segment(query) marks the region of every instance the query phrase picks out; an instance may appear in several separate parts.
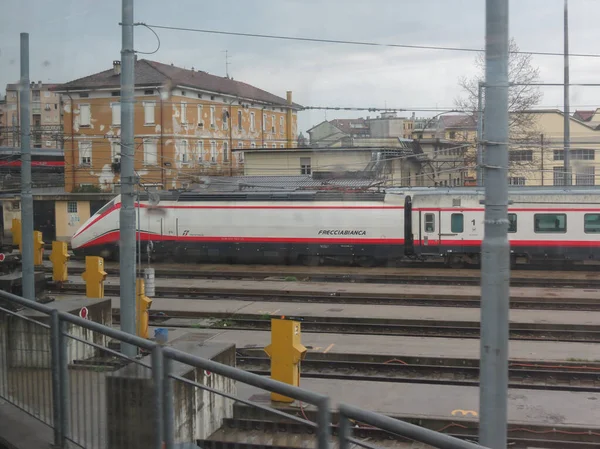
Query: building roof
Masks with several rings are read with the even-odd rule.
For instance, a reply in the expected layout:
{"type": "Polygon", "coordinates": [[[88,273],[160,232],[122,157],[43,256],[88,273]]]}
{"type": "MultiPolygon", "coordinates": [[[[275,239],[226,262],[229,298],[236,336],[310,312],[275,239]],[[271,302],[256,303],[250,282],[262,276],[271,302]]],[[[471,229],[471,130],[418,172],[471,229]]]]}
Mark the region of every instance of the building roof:
{"type": "Polygon", "coordinates": [[[355,119],[336,119],[328,121],[337,128],[343,132],[347,134],[362,134],[365,130],[369,131],[369,126],[367,122],[364,118],[359,118],[355,119]]]}
{"type": "MultiPolygon", "coordinates": [[[[143,59],[135,61],[135,82],[137,86],[161,86],[165,85],[186,87],[253,100],[260,102],[284,106],[288,104],[286,99],[275,95],[246,83],[228,78],[212,75],[206,72],[182,68],[153,61],[143,59]]],[[[57,91],[85,90],[107,88],[120,88],[120,76],[112,69],[100,72],[62,84],[56,87],[57,91]]],[[[293,103],[293,108],[302,109],[301,105],[293,103]]]]}
{"type": "MultiPolygon", "coordinates": [[[[51,83],[52,84],[38,82],[38,83],[31,81],[30,83],[30,87],[37,89],[48,90],[52,90],[56,88],[57,84],[51,83]]],[[[6,85],[6,90],[19,90],[21,84],[17,83],[10,83],[6,85]]]]}
{"type": "Polygon", "coordinates": [[[399,138],[399,142],[403,145],[386,145],[356,146],[328,147],[307,147],[285,148],[258,148],[254,149],[242,148],[232,148],[231,152],[243,152],[244,154],[265,153],[273,154],[280,153],[298,153],[303,152],[322,153],[329,152],[333,153],[356,152],[371,152],[379,150],[395,150],[405,148],[412,148],[412,140],[399,138]]]}
{"type": "Polygon", "coordinates": [[[259,191],[271,191],[276,190],[285,191],[308,190],[337,190],[346,188],[351,189],[365,189],[376,185],[381,182],[371,179],[334,178],[330,179],[315,179],[309,175],[300,175],[298,176],[246,176],[222,177],[206,177],[202,179],[204,183],[193,186],[191,190],[200,192],[204,191],[209,192],[259,191]]]}
{"type": "Polygon", "coordinates": [[[573,117],[581,121],[589,121],[594,115],[596,111],[594,110],[577,110],[573,115],[573,117]]]}
{"type": "Polygon", "coordinates": [[[453,115],[441,115],[440,120],[443,128],[462,128],[460,129],[468,128],[466,129],[476,128],[476,122],[475,118],[469,115],[463,114],[455,114],[453,115]]]}

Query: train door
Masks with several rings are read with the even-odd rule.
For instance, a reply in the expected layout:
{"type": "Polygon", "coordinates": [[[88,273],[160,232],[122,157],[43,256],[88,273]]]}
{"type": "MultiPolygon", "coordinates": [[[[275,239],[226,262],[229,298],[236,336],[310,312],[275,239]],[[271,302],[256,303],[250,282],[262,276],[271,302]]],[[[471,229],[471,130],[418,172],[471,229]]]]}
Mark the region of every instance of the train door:
{"type": "Polygon", "coordinates": [[[419,238],[421,249],[421,253],[427,253],[438,254],[440,249],[439,247],[441,235],[441,215],[440,211],[419,211],[419,238]]]}

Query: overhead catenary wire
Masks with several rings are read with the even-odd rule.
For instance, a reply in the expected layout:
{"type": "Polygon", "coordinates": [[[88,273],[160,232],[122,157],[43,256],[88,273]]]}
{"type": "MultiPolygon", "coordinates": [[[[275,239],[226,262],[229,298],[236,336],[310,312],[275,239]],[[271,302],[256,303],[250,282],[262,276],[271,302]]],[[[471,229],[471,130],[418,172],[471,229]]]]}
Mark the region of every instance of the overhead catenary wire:
{"type": "MultiPolygon", "coordinates": [[[[483,53],[485,49],[462,47],[457,47],[426,45],[391,43],[380,43],[376,42],[321,38],[257,33],[227,31],[164,25],[154,24],[150,24],[143,22],[138,22],[135,25],[159,29],[221,35],[267,39],[331,44],[363,46],[429,50],[461,52],[479,53],[483,53]]],[[[519,54],[545,56],[557,56],[564,57],[564,52],[528,51],[517,51],[510,53],[519,54]]],[[[572,57],[600,58],[600,54],[590,53],[568,53],[572,57]]]]}

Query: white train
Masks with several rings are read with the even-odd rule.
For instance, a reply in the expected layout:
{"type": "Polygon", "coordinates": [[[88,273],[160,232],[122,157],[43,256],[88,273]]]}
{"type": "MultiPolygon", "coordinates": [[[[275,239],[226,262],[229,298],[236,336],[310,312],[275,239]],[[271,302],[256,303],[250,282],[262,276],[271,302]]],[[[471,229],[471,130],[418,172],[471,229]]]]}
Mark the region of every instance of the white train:
{"type": "MultiPolygon", "coordinates": [[[[166,192],[148,202],[148,198],[140,200],[138,228],[142,252],[150,252],[155,259],[187,260],[213,262],[322,264],[331,261],[369,266],[410,258],[426,259],[443,257],[449,264],[478,263],[484,228],[483,190],[473,188],[408,188],[391,190],[386,193],[278,192],[210,194],[166,192]]],[[[509,238],[514,261],[526,263],[537,260],[583,260],[600,258],[600,190],[518,188],[510,192],[509,219],[509,238]]],[[[108,259],[118,259],[120,195],[93,215],[73,236],[71,244],[74,252],[84,255],[100,255],[108,259]]]]}

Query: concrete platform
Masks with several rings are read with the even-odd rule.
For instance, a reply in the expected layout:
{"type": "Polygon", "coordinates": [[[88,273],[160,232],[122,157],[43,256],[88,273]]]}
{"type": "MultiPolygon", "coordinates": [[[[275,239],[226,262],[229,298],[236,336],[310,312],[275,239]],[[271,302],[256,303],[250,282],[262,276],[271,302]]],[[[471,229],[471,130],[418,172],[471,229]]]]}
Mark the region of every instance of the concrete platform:
{"type": "MultiPolygon", "coordinates": [[[[265,291],[273,295],[309,295],[322,296],[327,293],[333,297],[368,297],[427,298],[437,297],[452,299],[480,298],[482,289],[478,286],[428,285],[405,285],[370,283],[366,284],[343,282],[307,282],[224,280],[196,279],[158,279],[154,280],[157,288],[172,288],[176,285],[178,289],[187,289],[208,294],[212,291],[229,292],[233,295],[238,294],[243,291],[247,294],[263,295],[265,291]]],[[[552,288],[522,287],[511,287],[510,292],[511,298],[540,300],[573,299],[597,300],[600,296],[600,289],[552,288]]],[[[115,276],[108,276],[104,285],[119,285],[119,278],[115,276]]],[[[69,276],[69,283],[80,285],[84,284],[80,276],[69,276]]]]}
{"type": "MultiPolygon", "coordinates": [[[[385,336],[304,333],[302,337],[302,342],[310,352],[349,354],[387,355],[393,358],[409,356],[479,359],[479,339],[457,339],[385,336]]],[[[590,361],[600,361],[600,354],[597,344],[541,341],[524,341],[516,340],[510,342],[509,355],[512,360],[549,361],[585,360],[590,361]]],[[[209,341],[235,343],[237,348],[262,348],[271,343],[271,332],[257,331],[217,330],[205,329],[201,330],[169,328],[163,325],[169,330],[169,338],[176,339],[180,335],[187,333],[199,333],[209,341]]],[[[150,327],[150,334],[153,335],[155,327],[150,327]]]]}
{"type": "MultiPolygon", "coordinates": [[[[451,419],[456,422],[462,419],[477,421],[479,393],[477,387],[464,387],[424,384],[323,380],[325,379],[301,379],[301,387],[327,395],[331,398],[331,407],[336,408],[339,403],[343,402],[383,414],[398,417],[410,417],[434,419],[451,419]],[[475,412],[470,417],[464,418],[460,410],[475,412]]],[[[508,391],[508,414],[509,422],[514,425],[560,425],[600,429],[598,418],[600,414],[600,393],[579,392],[561,392],[519,389],[508,391]]],[[[270,396],[263,391],[250,386],[238,384],[238,396],[262,404],[270,404],[270,396]]]]}
{"type": "MultiPolygon", "coordinates": [[[[233,317],[237,315],[278,316],[345,318],[422,320],[444,322],[452,321],[463,322],[480,322],[480,310],[476,308],[408,306],[400,305],[369,305],[336,303],[335,299],[328,303],[274,302],[264,301],[187,299],[175,298],[153,298],[151,310],[172,313],[201,312],[206,316],[226,316],[233,317]]],[[[584,325],[600,325],[600,312],[580,311],[534,310],[510,309],[510,319],[511,323],[530,323],[584,325]]],[[[120,308],[120,300],[117,298],[112,299],[113,308],[120,308]]],[[[65,295],[55,297],[62,300],[73,296],[65,295]]]]}

